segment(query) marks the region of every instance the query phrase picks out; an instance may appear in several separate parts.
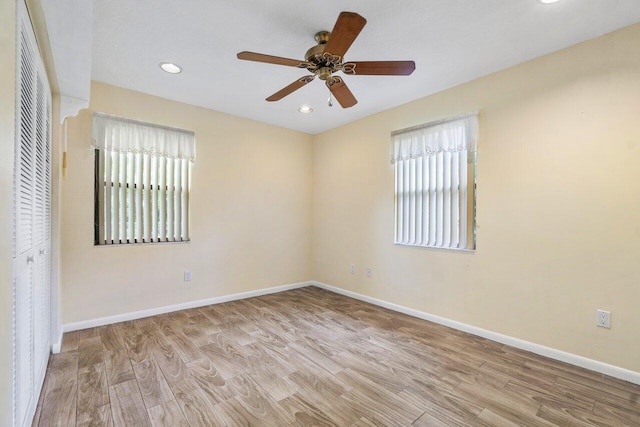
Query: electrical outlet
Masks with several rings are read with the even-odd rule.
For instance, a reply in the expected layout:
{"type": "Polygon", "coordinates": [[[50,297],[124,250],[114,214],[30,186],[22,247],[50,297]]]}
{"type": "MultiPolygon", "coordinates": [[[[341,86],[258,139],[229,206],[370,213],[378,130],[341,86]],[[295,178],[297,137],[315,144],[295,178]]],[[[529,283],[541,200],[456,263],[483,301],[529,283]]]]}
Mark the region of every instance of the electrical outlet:
{"type": "Polygon", "coordinates": [[[366,269],[366,276],[368,277],[372,277],[372,268],[368,267],[366,269]]]}
{"type": "Polygon", "coordinates": [[[355,266],[356,265],[352,264],[350,266],[350,272],[351,274],[355,274],[355,266]]]}
{"type": "Polygon", "coordinates": [[[191,281],[191,271],[189,270],[185,270],[184,273],[184,282],[191,281]]]}
{"type": "Polygon", "coordinates": [[[597,310],[597,314],[596,325],[599,327],[601,327],[609,329],[611,328],[611,313],[608,311],[601,310],[597,310]]]}

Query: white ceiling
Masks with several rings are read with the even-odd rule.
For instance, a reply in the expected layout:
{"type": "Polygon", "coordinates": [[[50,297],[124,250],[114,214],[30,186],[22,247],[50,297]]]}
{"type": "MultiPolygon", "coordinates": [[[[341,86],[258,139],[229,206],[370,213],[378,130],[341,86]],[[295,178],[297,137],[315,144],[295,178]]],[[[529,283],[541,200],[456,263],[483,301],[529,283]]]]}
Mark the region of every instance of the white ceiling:
{"type": "Polygon", "coordinates": [[[538,0],[335,0],[313,1],[285,0],[97,0],[94,7],[92,79],[99,81],[292,129],[315,134],[612,31],[640,21],[640,0],[564,0],[547,6],[538,0]],[[315,44],[313,37],[318,30],[331,30],[341,10],[357,12],[368,20],[367,24],[345,56],[345,60],[415,60],[417,70],[409,77],[347,76],[343,78],[360,103],[344,110],[337,103],[330,109],[327,104],[328,90],[318,79],[278,102],[266,102],[265,98],[309,72],[303,69],[237,60],[236,53],[245,50],[302,60],[306,51],[315,44]],[[168,75],[157,66],[163,61],[175,62],[184,68],[180,75],[168,75]],[[309,104],[315,112],[304,115],[296,111],[301,104],[309,104]]]}

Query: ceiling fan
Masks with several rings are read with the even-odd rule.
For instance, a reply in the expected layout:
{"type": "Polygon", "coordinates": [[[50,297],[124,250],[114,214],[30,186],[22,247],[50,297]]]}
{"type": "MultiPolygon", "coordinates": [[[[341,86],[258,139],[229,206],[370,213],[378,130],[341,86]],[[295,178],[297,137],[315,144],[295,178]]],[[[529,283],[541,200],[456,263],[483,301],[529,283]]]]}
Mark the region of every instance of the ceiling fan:
{"type": "Polygon", "coordinates": [[[331,32],[321,31],[315,34],[315,39],[318,44],[307,51],[303,61],[251,52],[244,51],[237,54],[238,59],[261,62],[307,69],[312,74],[304,76],[267,98],[266,101],[277,101],[309,83],[316,77],[324,80],[331,93],[344,109],[351,107],[358,102],[341,77],[334,75],[338,70],[348,75],[410,75],[415,69],[415,61],[366,61],[344,62],[344,55],[366,24],[366,19],[356,13],[350,12],[341,12],[331,32]]]}

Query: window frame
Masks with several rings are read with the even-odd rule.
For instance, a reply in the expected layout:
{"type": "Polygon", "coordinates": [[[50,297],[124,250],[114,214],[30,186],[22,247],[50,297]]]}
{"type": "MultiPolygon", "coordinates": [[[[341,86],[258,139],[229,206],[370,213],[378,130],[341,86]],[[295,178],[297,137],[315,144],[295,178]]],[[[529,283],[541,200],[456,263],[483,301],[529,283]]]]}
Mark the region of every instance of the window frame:
{"type": "Polygon", "coordinates": [[[193,132],[99,113],[93,113],[94,175],[94,246],[123,246],[145,244],[190,243],[190,208],[192,169],[195,158],[195,136],[193,132]]]}
{"type": "Polygon", "coordinates": [[[391,162],[394,167],[394,245],[460,251],[475,251],[477,247],[477,150],[478,128],[477,112],[471,113],[392,132],[391,162]],[[440,128],[451,125],[464,128],[463,144],[450,146],[440,141],[448,138],[440,128]],[[464,163],[466,167],[464,173],[461,168],[464,163]],[[458,208],[454,210],[454,203],[458,203],[458,208]],[[445,167],[446,158],[450,163],[445,167]],[[464,216],[461,210],[464,205],[464,216]],[[453,222],[458,224],[454,229],[453,222]],[[433,130],[433,135],[428,134],[433,130]]]}

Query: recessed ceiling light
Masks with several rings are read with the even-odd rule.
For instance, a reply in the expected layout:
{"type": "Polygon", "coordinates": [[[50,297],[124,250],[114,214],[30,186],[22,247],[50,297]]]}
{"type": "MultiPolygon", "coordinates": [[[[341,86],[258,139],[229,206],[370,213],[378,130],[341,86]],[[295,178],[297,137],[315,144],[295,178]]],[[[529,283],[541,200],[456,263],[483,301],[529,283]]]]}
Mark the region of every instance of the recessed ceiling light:
{"type": "Polygon", "coordinates": [[[547,4],[555,3],[556,2],[560,0],[540,0],[542,3],[547,4]]]}
{"type": "Polygon", "coordinates": [[[312,108],[307,105],[301,105],[298,110],[300,113],[307,114],[312,112],[313,110],[312,108]]]}
{"type": "Polygon", "coordinates": [[[181,67],[173,63],[167,62],[163,62],[159,64],[161,65],[160,66],[165,72],[173,74],[177,74],[181,72],[182,71],[181,67]]]}

